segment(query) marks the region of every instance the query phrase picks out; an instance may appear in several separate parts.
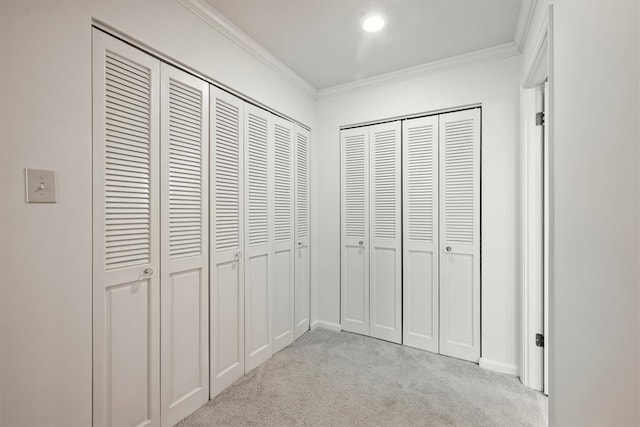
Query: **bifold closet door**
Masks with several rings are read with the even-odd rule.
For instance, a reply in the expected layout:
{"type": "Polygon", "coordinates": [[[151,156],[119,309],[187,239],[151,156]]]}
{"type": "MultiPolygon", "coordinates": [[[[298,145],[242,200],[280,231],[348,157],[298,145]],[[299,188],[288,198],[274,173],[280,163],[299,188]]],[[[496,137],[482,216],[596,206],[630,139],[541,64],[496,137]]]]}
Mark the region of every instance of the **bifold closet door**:
{"type": "Polygon", "coordinates": [[[273,194],[271,181],[273,177],[273,153],[271,113],[245,103],[245,258],[245,372],[249,372],[272,356],[271,334],[272,325],[271,306],[271,275],[272,265],[271,252],[272,206],[273,194]]]}
{"type": "Polygon", "coordinates": [[[456,112],[439,115],[440,154],[440,353],[446,355],[477,362],[480,356],[480,180],[480,113],[478,109],[456,112]]]}
{"type": "Polygon", "coordinates": [[[309,131],[299,126],[295,126],[295,239],[296,243],[295,254],[295,340],[304,334],[310,327],[310,157],[310,135],[309,131]]]}
{"type": "Polygon", "coordinates": [[[342,185],[341,204],[341,324],[342,330],[368,335],[370,331],[369,305],[370,301],[369,288],[369,134],[369,127],[341,130],[341,181],[342,185]]]}
{"type": "Polygon", "coordinates": [[[403,124],[403,275],[403,341],[405,345],[437,353],[439,349],[439,281],[438,212],[438,160],[439,136],[438,115],[421,118],[405,120],[403,124]]]}
{"type": "Polygon", "coordinates": [[[370,247],[369,251],[370,281],[370,336],[398,343],[401,343],[402,333],[401,317],[402,309],[402,268],[401,191],[401,142],[400,137],[401,129],[399,121],[370,126],[369,130],[370,158],[370,177],[369,177],[371,196],[369,208],[370,212],[370,247]]]}
{"type": "Polygon", "coordinates": [[[277,352],[293,342],[295,325],[294,320],[295,299],[294,294],[294,265],[295,261],[294,244],[294,137],[294,124],[286,120],[272,115],[271,119],[273,128],[273,169],[268,171],[274,175],[271,180],[273,199],[273,229],[271,263],[272,267],[271,286],[273,292],[272,297],[272,353],[277,352]]]}
{"type": "Polygon", "coordinates": [[[244,241],[244,191],[243,186],[244,164],[244,101],[211,86],[211,139],[211,194],[210,201],[212,209],[211,225],[211,287],[210,310],[211,340],[210,352],[211,364],[211,397],[215,396],[244,375],[245,371],[244,360],[245,331],[244,314],[244,261],[242,250],[244,241]]]}
{"type": "Polygon", "coordinates": [[[98,426],[140,426],[160,424],[160,223],[160,181],[159,177],[160,117],[160,61],[97,30],[93,30],[93,219],[93,425],[98,426]]]}
{"type": "Polygon", "coordinates": [[[207,402],[209,397],[209,307],[208,206],[209,84],[167,64],[162,64],[161,72],[161,230],[161,417],[163,426],[172,426],[207,402]]]}

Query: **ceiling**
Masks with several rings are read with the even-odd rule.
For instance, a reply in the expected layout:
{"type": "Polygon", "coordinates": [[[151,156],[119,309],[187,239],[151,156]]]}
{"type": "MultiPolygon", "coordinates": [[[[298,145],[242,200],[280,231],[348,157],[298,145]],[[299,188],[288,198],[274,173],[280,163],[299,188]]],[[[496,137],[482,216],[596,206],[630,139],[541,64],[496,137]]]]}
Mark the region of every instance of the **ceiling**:
{"type": "Polygon", "coordinates": [[[521,1],[516,0],[238,0],[205,0],[215,9],[317,89],[322,89],[415,66],[513,42],[521,1]],[[364,33],[358,25],[363,16],[373,11],[383,13],[387,18],[387,25],[380,33],[364,33]]]}

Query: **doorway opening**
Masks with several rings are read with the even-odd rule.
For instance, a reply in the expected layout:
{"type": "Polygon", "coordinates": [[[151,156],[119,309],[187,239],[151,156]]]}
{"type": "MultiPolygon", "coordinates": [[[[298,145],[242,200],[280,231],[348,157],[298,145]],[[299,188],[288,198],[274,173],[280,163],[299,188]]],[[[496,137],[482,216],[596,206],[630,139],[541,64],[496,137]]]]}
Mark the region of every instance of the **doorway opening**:
{"type": "Polygon", "coordinates": [[[552,119],[552,92],[553,88],[551,60],[551,25],[552,11],[551,6],[547,12],[533,52],[528,63],[526,78],[521,92],[522,112],[521,122],[522,134],[522,235],[523,239],[522,256],[522,361],[521,380],[525,386],[549,394],[549,375],[551,370],[549,361],[550,339],[550,309],[552,231],[552,119]]]}

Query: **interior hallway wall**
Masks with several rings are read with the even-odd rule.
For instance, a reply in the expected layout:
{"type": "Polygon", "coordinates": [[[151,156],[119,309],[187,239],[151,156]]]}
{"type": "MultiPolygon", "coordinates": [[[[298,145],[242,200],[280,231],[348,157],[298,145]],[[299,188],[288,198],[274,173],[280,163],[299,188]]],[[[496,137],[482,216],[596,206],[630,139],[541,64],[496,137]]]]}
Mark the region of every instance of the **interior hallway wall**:
{"type": "Polygon", "coordinates": [[[406,81],[321,97],[318,103],[318,152],[316,156],[319,185],[317,189],[318,227],[316,248],[317,264],[323,268],[317,268],[318,310],[319,321],[336,328],[340,322],[340,171],[339,126],[477,103],[482,103],[482,202],[481,216],[482,238],[482,365],[513,374],[518,374],[520,355],[519,330],[520,326],[519,215],[520,204],[519,191],[519,57],[512,57],[406,81]]]}
{"type": "Polygon", "coordinates": [[[0,358],[0,425],[33,425],[86,426],[91,424],[91,324],[92,266],[91,187],[92,178],[91,99],[91,18],[96,18],[155,49],[212,77],[219,81],[315,128],[315,101],[249,53],[209,26],[174,0],[66,0],[1,0],[0,5],[0,358]],[[59,202],[52,205],[24,204],[24,167],[51,169],[58,171],[59,202]]]}
{"type": "Polygon", "coordinates": [[[638,425],[640,400],[639,350],[640,214],[639,116],[640,112],[639,21],[638,2],[616,1],[540,1],[537,6],[523,55],[524,62],[530,58],[546,9],[553,3],[552,83],[554,87],[552,127],[553,220],[551,301],[550,362],[550,421],[552,425],[638,425]]]}

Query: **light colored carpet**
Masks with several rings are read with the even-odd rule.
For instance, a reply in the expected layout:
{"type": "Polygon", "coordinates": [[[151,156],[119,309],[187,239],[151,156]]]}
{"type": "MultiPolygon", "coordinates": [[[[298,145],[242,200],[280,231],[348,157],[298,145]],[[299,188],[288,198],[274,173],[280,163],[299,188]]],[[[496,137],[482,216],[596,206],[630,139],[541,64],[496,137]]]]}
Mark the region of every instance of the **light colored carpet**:
{"type": "Polygon", "coordinates": [[[525,388],[516,377],[500,374],[485,370],[471,363],[410,348],[350,333],[317,329],[307,333],[294,343],[251,372],[177,425],[183,427],[252,425],[259,426],[368,426],[375,425],[398,426],[430,425],[491,426],[547,426],[547,398],[540,393],[525,388]]]}

